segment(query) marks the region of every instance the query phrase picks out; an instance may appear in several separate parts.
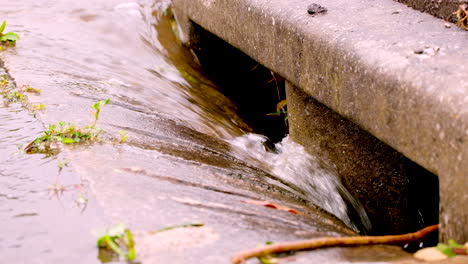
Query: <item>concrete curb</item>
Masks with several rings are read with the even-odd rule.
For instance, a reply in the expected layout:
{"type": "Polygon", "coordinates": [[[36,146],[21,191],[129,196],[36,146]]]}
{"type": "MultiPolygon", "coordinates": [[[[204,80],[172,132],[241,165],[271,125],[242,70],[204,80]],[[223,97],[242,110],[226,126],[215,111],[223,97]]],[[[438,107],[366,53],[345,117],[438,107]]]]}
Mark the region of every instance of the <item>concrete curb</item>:
{"type": "Polygon", "coordinates": [[[441,222],[445,228],[442,237],[450,237],[464,241],[468,240],[468,199],[466,175],[468,171],[468,74],[468,43],[468,33],[456,28],[445,28],[443,21],[390,0],[369,1],[359,0],[314,1],[328,9],[327,13],[314,16],[307,14],[308,0],[247,0],[241,1],[219,0],[173,0],[183,31],[188,29],[186,17],[235,46],[268,68],[276,72],[311,96],[360,126],[416,162],[439,176],[441,197],[441,222]]]}

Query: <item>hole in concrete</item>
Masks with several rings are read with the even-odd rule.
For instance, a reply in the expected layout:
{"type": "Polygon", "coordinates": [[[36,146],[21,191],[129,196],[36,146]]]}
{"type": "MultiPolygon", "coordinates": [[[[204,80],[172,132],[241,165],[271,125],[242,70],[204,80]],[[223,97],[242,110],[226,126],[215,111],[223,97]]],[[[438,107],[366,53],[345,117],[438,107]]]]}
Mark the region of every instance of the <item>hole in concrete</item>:
{"type": "Polygon", "coordinates": [[[199,26],[193,23],[190,48],[195,52],[205,74],[220,87],[221,92],[233,100],[238,106],[239,114],[243,120],[253,128],[255,133],[262,134],[268,137],[271,141],[276,142],[281,140],[288,132],[287,126],[287,122],[284,115],[280,116],[271,115],[271,113],[277,112],[277,105],[280,101],[285,99],[285,83],[282,77],[272,72],[249,57],[239,50],[233,47],[211,33],[199,26]]]}
{"type": "MultiPolygon", "coordinates": [[[[367,179],[359,171],[346,175],[340,175],[344,184],[355,198],[360,200],[369,215],[373,228],[368,234],[375,235],[393,234],[417,231],[426,226],[438,223],[439,207],[439,185],[437,176],[424,169],[356,125],[340,116],[314,99],[307,99],[315,102],[317,115],[329,115],[322,112],[332,113],[324,121],[331,123],[336,123],[324,128],[317,128],[327,134],[336,134],[331,136],[333,140],[322,141],[321,144],[330,145],[336,144],[336,137],[358,137],[358,140],[351,139],[354,148],[345,150],[356,150],[360,156],[359,161],[373,173],[372,179],[367,179]],[[398,206],[386,207],[389,201],[384,198],[392,196],[404,196],[398,198],[398,206]],[[369,149],[362,150],[361,142],[373,144],[369,149]],[[366,187],[370,191],[363,191],[366,187]]],[[[193,22],[190,47],[194,52],[202,65],[202,69],[209,78],[219,85],[221,92],[231,98],[238,106],[240,116],[253,128],[254,132],[265,135],[275,142],[280,141],[288,132],[288,126],[285,122],[284,117],[273,117],[266,114],[276,112],[277,103],[285,99],[285,80],[246,55],[242,52],[193,22]]],[[[437,235],[433,235],[426,244],[434,244],[437,240],[437,235]]],[[[351,219],[357,220],[359,216],[354,212],[350,212],[351,219]]],[[[343,157],[340,161],[352,163],[354,160],[343,157]]],[[[333,146],[332,151],[343,154],[342,150],[333,146]]],[[[410,245],[407,249],[412,250],[418,247],[419,245],[410,245]]],[[[298,106],[299,111],[304,111],[304,106],[298,106]]]]}

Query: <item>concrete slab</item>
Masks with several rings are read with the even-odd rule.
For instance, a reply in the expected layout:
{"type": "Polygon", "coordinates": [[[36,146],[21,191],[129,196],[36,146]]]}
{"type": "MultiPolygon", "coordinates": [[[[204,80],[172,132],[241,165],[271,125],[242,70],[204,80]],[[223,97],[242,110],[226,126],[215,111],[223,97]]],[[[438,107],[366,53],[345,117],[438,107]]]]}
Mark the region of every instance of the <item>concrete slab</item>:
{"type": "Polygon", "coordinates": [[[297,0],[250,0],[240,1],[218,0],[174,0],[175,9],[186,39],[189,33],[190,25],[188,18],[241,50],[262,64],[276,72],[306,93],[371,133],[397,150],[440,177],[442,239],[455,238],[461,241],[468,241],[468,199],[466,175],[468,171],[468,65],[468,34],[460,29],[443,27],[445,22],[390,0],[374,1],[350,0],[314,1],[329,11],[313,16],[306,13],[311,1],[297,0]]]}

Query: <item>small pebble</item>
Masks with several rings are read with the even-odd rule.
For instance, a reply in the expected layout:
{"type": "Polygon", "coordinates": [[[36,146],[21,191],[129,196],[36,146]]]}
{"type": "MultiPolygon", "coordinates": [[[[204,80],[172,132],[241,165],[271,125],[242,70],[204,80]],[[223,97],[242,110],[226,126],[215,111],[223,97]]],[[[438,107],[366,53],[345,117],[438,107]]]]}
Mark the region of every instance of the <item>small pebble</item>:
{"type": "Polygon", "coordinates": [[[321,13],[325,13],[327,12],[327,8],[322,6],[318,4],[312,3],[314,4],[309,5],[308,8],[308,14],[313,15],[315,15],[321,13]]]}
{"type": "Polygon", "coordinates": [[[442,253],[434,247],[429,247],[431,248],[425,248],[418,251],[413,255],[416,259],[418,259],[426,261],[440,261],[448,258],[447,256],[442,253]]]}
{"type": "Polygon", "coordinates": [[[440,48],[435,46],[434,47],[430,47],[426,46],[425,48],[419,48],[414,50],[413,52],[416,54],[421,55],[423,54],[429,56],[434,56],[439,52],[440,48]]]}

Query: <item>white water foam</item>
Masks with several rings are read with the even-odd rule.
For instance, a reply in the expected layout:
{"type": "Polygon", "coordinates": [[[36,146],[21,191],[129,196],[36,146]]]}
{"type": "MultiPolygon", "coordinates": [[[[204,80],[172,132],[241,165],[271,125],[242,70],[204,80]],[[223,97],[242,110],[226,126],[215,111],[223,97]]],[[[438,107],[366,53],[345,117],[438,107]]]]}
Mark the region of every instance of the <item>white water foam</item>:
{"type": "Polygon", "coordinates": [[[317,158],[306,152],[302,146],[294,142],[287,135],[283,140],[275,145],[275,151],[268,151],[265,145],[267,138],[261,135],[255,134],[247,134],[230,141],[238,155],[241,155],[244,160],[266,170],[273,175],[279,178],[290,186],[287,186],[276,181],[271,182],[289,190],[300,197],[320,207],[336,216],[353,229],[358,230],[348,216],[348,209],[344,199],[348,200],[353,206],[352,210],[356,210],[361,219],[362,224],[366,229],[370,229],[370,222],[364,210],[358,201],[355,200],[344,187],[338,177],[333,171],[327,170],[320,166],[317,158]],[[298,189],[292,186],[296,186],[300,188],[298,189]]]}

